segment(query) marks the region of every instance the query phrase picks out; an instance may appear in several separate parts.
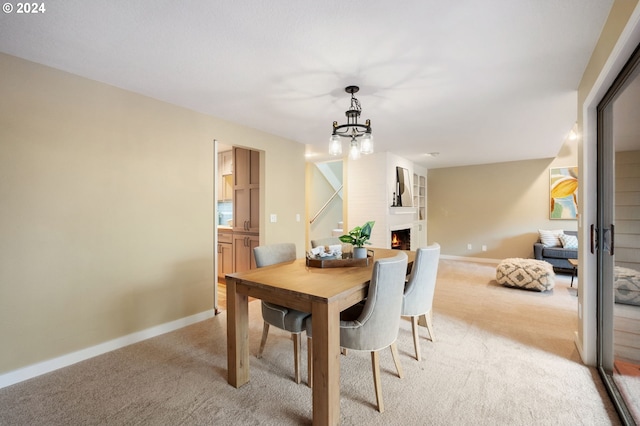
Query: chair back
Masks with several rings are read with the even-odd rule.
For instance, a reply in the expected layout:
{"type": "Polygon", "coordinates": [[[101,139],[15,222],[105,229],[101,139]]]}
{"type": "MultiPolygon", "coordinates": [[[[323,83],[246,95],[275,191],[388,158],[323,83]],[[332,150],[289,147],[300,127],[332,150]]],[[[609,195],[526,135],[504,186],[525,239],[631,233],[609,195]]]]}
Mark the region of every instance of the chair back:
{"type": "Polygon", "coordinates": [[[440,251],[440,247],[438,243],[422,248],[416,249],[416,255],[408,281],[405,287],[403,300],[402,315],[407,316],[417,316],[425,314],[431,310],[432,306],[436,282],[440,251]]]}
{"type": "Polygon", "coordinates": [[[254,254],[256,265],[258,268],[294,260],[296,259],[296,248],[294,243],[281,243],[277,244],[273,244],[254,247],[254,254]]]}
{"type": "Polygon", "coordinates": [[[407,254],[401,251],[396,256],[377,260],[374,265],[367,298],[363,309],[358,318],[352,321],[341,321],[340,326],[341,330],[341,345],[347,348],[373,351],[385,348],[397,340],[400,322],[400,316],[402,305],[402,300],[408,260],[407,254]]]}
{"type": "Polygon", "coordinates": [[[324,237],[326,238],[321,238],[313,240],[310,241],[311,245],[311,248],[315,248],[320,246],[324,246],[337,245],[342,244],[342,243],[339,238],[340,237],[324,237]]]}

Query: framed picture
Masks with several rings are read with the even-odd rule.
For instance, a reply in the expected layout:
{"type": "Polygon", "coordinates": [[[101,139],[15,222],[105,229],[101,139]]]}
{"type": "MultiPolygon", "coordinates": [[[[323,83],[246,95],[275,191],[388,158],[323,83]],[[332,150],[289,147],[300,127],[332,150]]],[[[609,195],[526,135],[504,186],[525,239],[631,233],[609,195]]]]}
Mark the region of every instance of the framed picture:
{"type": "Polygon", "coordinates": [[[559,167],[555,168],[550,168],[550,219],[576,219],[578,203],[577,197],[578,181],[578,167],[559,167]]]}
{"type": "Polygon", "coordinates": [[[413,206],[413,201],[411,188],[412,188],[410,179],[409,174],[409,170],[398,166],[396,168],[396,191],[398,203],[398,206],[409,207],[413,206]]]}

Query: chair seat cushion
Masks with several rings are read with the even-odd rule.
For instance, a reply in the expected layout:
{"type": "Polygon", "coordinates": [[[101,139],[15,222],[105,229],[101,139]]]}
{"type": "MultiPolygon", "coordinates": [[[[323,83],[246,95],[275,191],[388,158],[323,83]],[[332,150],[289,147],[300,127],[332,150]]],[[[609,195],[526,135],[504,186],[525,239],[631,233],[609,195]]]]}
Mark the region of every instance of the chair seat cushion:
{"type": "Polygon", "coordinates": [[[262,302],[262,314],[264,321],[277,327],[293,333],[299,333],[305,330],[305,319],[310,316],[310,313],[302,312],[279,305],[266,302],[262,302]]]}
{"type": "Polygon", "coordinates": [[[510,258],[500,262],[496,270],[496,281],[504,286],[522,288],[537,291],[545,291],[550,290],[554,287],[555,281],[555,275],[552,265],[548,262],[532,259],[510,258]]]}

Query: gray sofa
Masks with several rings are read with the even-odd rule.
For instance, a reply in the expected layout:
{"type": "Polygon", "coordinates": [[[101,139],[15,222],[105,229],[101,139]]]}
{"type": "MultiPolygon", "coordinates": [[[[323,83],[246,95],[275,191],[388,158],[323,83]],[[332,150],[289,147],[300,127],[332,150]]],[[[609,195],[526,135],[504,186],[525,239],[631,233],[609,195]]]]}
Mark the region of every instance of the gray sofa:
{"type": "MultiPolygon", "coordinates": [[[[578,259],[578,253],[577,249],[568,249],[561,246],[553,247],[547,247],[538,240],[533,246],[535,259],[539,260],[543,260],[551,263],[555,272],[568,273],[573,273],[573,266],[568,261],[568,259],[578,259]]],[[[577,236],[577,231],[563,231],[567,235],[577,236]]]]}

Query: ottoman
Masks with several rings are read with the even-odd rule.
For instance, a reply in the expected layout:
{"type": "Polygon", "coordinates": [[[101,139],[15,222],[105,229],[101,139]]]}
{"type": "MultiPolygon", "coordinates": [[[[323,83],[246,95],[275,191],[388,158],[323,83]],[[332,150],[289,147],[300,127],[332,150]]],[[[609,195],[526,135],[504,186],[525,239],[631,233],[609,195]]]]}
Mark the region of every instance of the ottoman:
{"type": "Polygon", "coordinates": [[[522,288],[535,291],[547,291],[553,289],[555,281],[555,274],[553,270],[553,266],[548,262],[534,259],[508,258],[500,262],[496,270],[496,279],[498,283],[508,287],[513,287],[522,288]]]}

